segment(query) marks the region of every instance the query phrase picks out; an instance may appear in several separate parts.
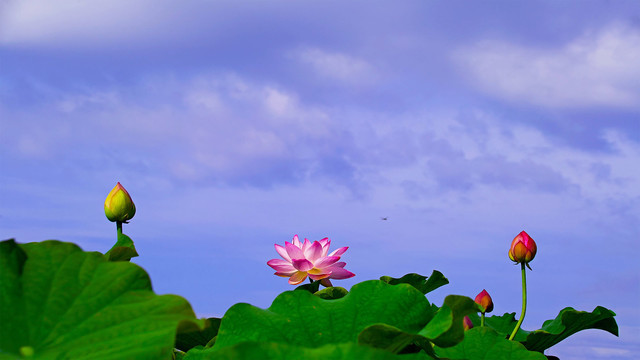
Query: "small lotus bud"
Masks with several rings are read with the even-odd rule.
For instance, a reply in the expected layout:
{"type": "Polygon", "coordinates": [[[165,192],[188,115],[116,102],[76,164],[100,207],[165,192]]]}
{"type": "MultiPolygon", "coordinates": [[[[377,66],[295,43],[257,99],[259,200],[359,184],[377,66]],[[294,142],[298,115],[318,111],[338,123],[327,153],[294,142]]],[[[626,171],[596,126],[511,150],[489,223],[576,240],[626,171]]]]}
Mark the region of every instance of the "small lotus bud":
{"type": "Polygon", "coordinates": [[[126,223],[128,220],[132,219],[135,214],[136,210],[135,206],[129,194],[123,186],[118,182],[108,195],[105,201],[104,206],[105,215],[110,221],[126,223]]]}
{"type": "Polygon", "coordinates": [[[533,239],[524,231],[522,231],[514,238],[511,244],[508,254],[511,260],[517,263],[523,263],[528,264],[535,257],[537,250],[537,246],[533,239]]]}
{"type": "Polygon", "coordinates": [[[493,308],[493,304],[492,299],[489,294],[484,288],[481,293],[478,294],[475,298],[475,302],[480,305],[484,308],[486,313],[492,312],[493,308]]]}
{"type": "Polygon", "coordinates": [[[468,316],[465,316],[463,322],[463,327],[465,331],[470,329],[473,328],[473,324],[468,316]]]}

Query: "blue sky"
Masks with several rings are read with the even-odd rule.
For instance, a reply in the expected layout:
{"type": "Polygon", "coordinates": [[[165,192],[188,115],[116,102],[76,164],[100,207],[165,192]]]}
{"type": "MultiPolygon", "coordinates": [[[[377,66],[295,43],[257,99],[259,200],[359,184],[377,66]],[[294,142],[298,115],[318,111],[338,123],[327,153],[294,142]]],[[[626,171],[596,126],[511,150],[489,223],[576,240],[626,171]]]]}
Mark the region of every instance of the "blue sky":
{"type": "Polygon", "coordinates": [[[537,241],[539,251],[528,275],[530,298],[524,329],[536,329],[566,306],[589,311],[599,304],[617,312],[621,338],[593,330],[581,333],[548,351],[564,359],[631,359],[640,349],[640,242],[640,5],[635,1],[542,1],[516,2],[411,1],[373,4],[366,1],[182,1],[116,0],[89,5],[78,1],[6,0],[0,3],[0,236],[26,242],[52,238],[79,243],[85,250],[107,251],[114,239],[116,227],[105,219],[102,207],[106,195],[119,180],[133,197],[139,213],[124,229],[136,242],[141,257],[134,261],[149,270],[156,292],[185,295],[200,316],[220,316],[236,301],[266,307],[279,292],[293,288],[265,264],[277,255],[272,244],[290,240],[295,234],[315,240],[329,236],[333,247],[350,246],[343,258],[355,278],[334,282],[347,288],[359,281],[414,272],[427,275],[437,268],[452,282],[428,297],[438,304],[450,292],[473,297],[485,287],[495,300],[495,314],[520,311],[520,274],[506,256],[511,239],[524,229],[537,241]]]}

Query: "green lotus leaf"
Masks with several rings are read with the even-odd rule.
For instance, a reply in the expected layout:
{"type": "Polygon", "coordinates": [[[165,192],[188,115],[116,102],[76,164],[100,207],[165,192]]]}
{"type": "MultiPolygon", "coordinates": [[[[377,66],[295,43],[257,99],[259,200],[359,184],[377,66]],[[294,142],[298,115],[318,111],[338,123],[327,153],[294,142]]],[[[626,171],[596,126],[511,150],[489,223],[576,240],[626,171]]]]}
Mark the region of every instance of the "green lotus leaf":
{"type": "Polygon", "coordinates": [[[319,291],[320,283],[320,281],[313,281],[313,282],[300,285],[295,288],[295,290],[300,291],[307,291],[311,293],[315,293],[315,292],[319,291]]]}
{"type": "Polygon", "coordinates": [[[490,328],[486,327],[475,327],[469,330],[465,331],[463,341],[452,347],[442,348],[435,345],[435,352],[439,356],[454,360],[460,359],[469,360],[511,360],[515,359],[522,360],[547,360],[546,356],[539,352],[527,350],[520,342],[507,340],[503,335],[490,328]]]}
{"type": "Polygon", "coordinates": [[[387,276],[383,276],[379,279],[392,285],[403,283],[411,285],[423,293],[426,294],[436,289],[449,283],[448,279],[440,272],[434,269],[432,273],[428,278],[415,273],[410,273],[405,275],[400,278],[394,278],[387,276]]]}
{"type": "Polygon", "coordinates": [[[224,314],[213,350],[247,341],[282,342],[292,345],[308,347],[318,347],[322,345],[357,341],[358,334],[368,326],[379,323],[388,324],[407,332],[416,333],[424,327],[433,316],[432,308],[423,294],[407,284],[391,285],[381,281],[372,280],[356,284],[346,296],[333,300],[325,300],[306,291],[288,291],[279,295],[268,309],[261,309],[245,303],[240,303],[233,306],[224,314]]]}
{"type": "Polygon", "coordinates": [[[395,353],[402,351],[409,345],[416,345],[430,355],[435,357],[431,344],[432,343],[442,347],[452,346],[459,343],[464,337],[464,329],[462,323],[465,316],[479,311],[479,305],[466,296],[450,295],[445,298],[444,303],[437,311],[429,323],[417,333],[409,333],[384,324],[373,325],[363,330],[358,337],[358,343],[382,349],[395,353]]]}
{"type": "Polygon", "coordinates": [[[408,352],[413,347],[415,353],[422,350],[433,358],[436,358],[431,342],[426,337],[416,334],[406,332],[389,325],[383,324],[375,324],[364,329],[358,336],[358,344],[365,345],[372,347],[381,349],[395,354],[408,352]]]}
{"type": "Polygon", "coordinates": [[[339,299],[347,295],[348,291],[344,288],[340,287],[328,287],[316,292],[315,295],[321,298],[326,300],[339,299]]]}
{"type": "Polygon", "coordinates": [[[180,350],[185,352],[197,346],[205,346],[217,336],[221,320],[220,318],[208,318],[204,320],[204,329],[190,329],[190,331],[179,332],[176,338],[175,347],[180,350]]]}
{"type": "Polygon", "coordinates": [[[481,310],[480,306],[472,299],[465,296],[454,295],[450,295],[445,298],[443,306],[439,309],[435,316],[418,334],[430,339],[436,345],[443,347],[453,346],[463,340],[464,335],[463,320],[465,316],[476,313],[481,310]]]}
{"type": "Polygon", "coordinates": [[[182,351],[175,349],[174,348],[172,360],[183,360],[186,354],[182,351]]]}
{"type": "Polygon", "coordinates": [[[135,248],[133,241],[130,237],[123,233],[119,233],[116,242],[113,246],[105,255],[110,261],[130,261],[131,258],[139,256],[135,248]]]}
{"type": "MultiPolygon", "coordinates": [[[[519,329],[514,339],[523,343],[527,349],[542,352],[547,349],[558,343],[569,336],[585,329],[599,329],[607,331],[614,335],[618,336],[618,327],[614,317],[616,314],[612,311],[603,307],[597,306],[593,312],[577,311],[572,308],[568,307],[562,310],[555,319],[545,321],[541,329],[533,331],[527,331],[519,329]]],[[[496,316],[486,317],[485,324],[496,331],[500,334],[506,336],[510,335],[517,322],[515,318],[515,313],[506,313],[501,316],[496,316]]],[[[480,322],[480,317],[476,314],[470,314],[469,317],[475,326],[479,326],[480,322]]]]}
{"type": "MultiPolygon", "coordinates": [[[[513,313],[506,313],[501,316],[495,316],[485,317],[485,325],[493,329],[500,334],[507,337],[511,334],[517,323],[517,319],[515,317],[515,312],[513,313]]],[[[530,332],[519,328],[513,340],[523,342],[527,337],[530,332]]],[[[468,315],[470,319],[475,327],[480,326],[481,321],[480,317],[477,313],[473,313],[468,315]]]]}
{"type": "Polygon", "coordinates": [[[569,336],[585,329],[600,329],[608,332],[618,337],[618,326],[614,318],[616,314],[612,311],[598,305],[592,312],[581,311],[577,311],[570,307],[564,308],[555,319],[545,321],[541,329],[530,332],[523,344],[528,349],[542,352],[547,349],[558,343],[569,336]]]}
{"type": "Polygon", "coordinates": [[[197,328],[202,325],[196,319],[188,302],[179,296],[171,295],[158,296],[152,292],[149,277],[143,269],[129,262],[110,262],[99,252],[84,252],[77,245],[51,240],[38,243],[17,244],[12,240],[0,242],[0,332],[0,352],[10,358],[21,355],[30,355],[34,359],[114,360],[119,359],[171,359],[177,329],[197,328]]]}
{"type": "Polygon", "coordinates": [[[220,349],[209,349],[195,348],[189,351],[183,360],[270,360],[293,359],[316,360],[361,360],[365,359],[370,360],[418,360],[431,359],[427,356],[420,353],[415,354],[397,355],[381,350],[359,345],[352,343],[330,344],[315,348],[310,348],[283,343],[271,342],[245,342],[220,349]]]}
{"type": "Polygon", "coordinates": [[[479,311],[478,305],[471,299],[464,296],[450,295],[445,298],[443,306],[438,309],[434,316],[425,327],[417,333],[406,332],[385,324],[379,324],[373,325],[363,330],[358,337],[358,343],[386,350],[394,353],[398,353],[410,345],[416,345],[430,355],[435,357],[431,343],[444,347],[454,345],[462,341],[464,335],[463,320],[464,316],[479,311]]]}

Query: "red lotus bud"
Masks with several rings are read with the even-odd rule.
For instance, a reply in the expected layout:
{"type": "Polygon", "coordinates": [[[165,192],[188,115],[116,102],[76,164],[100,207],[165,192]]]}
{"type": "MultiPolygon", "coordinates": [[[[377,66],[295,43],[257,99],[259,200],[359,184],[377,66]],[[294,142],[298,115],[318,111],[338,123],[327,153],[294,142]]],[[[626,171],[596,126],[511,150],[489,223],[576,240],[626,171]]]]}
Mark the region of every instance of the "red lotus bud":
{"type": "Polygon", "coordinates": [[[125,223],[129,220],[132,219],[135,214],[136,210],[135,206],[130,196],[123,186],[118,182],[108,195],[104,204],[104,209],[106,217],[111,221],[125,223]]]}
{"type": "Polygon", "coordinates": [[[463,322],[463,327],[465,331],[470,329],[473,328],[473,324],[468,316],[465,316],[463,322]]]}
{"type": "Polygon", "coordinates": [[[528,264],[535,257],[537,250],[536,244],[532,238],[524,231],[522,231],[514,238],[511,244],[508,254],[511,260],[517,263],[523,263],[528,264]]]}
{"type": "Polygon", "coordinates": [[[489,294],[484,288],[481,293],[478,294],[475,298],[475,302],[480,305],[484,308],[486,313],[491,312],[493,309],[493,304],[492,299],[489,294]]]}

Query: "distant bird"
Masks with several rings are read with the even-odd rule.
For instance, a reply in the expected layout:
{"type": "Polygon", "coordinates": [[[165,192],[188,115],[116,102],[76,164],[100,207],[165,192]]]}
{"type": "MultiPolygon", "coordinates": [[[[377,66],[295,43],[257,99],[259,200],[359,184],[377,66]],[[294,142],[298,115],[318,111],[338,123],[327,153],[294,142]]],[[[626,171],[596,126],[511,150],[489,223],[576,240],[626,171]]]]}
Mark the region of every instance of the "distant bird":
{"type": "Polygon", "coordinates": [[[385,220],[384,221],[388,220],[388,217],[381,217],[381,220],[385,220]]]}

